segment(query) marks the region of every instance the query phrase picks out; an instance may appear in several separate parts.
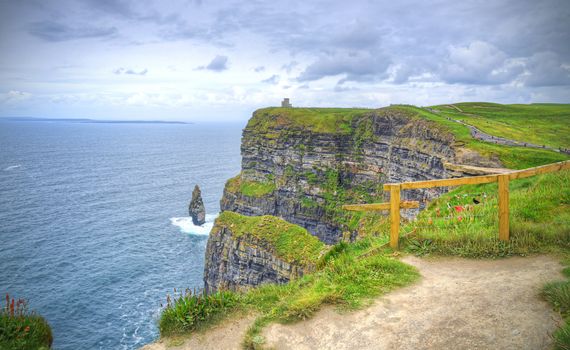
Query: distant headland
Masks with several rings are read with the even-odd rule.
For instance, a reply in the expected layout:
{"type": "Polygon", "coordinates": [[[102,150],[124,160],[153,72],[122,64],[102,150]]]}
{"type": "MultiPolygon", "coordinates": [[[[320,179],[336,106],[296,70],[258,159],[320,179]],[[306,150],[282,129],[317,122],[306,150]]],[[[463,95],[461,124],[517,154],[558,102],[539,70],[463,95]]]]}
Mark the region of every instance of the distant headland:
{"type": "Polygon", "coordinates": [[[94,123],[117,124],[194,124],[189,122],[175,121],[144,120],[103,120],[79,118],[48,118],[26,117],[0,117],[0,121],[7,121],[30,122],[55,122],[78,123],[94,123]]]}

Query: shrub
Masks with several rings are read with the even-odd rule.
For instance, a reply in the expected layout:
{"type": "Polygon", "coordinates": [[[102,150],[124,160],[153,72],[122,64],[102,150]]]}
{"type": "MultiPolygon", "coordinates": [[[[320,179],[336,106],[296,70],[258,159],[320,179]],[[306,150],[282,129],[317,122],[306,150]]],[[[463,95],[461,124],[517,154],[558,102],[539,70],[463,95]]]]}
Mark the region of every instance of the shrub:
{"type": "Polygon", "coordinates": [[[15,299],[6,294],[6,306],[0,309],[0,349],[22,350],[31,349],[46,349],[50,348],[53,340],[51,329],[49,325],[45,319],[34,312],[28,310],[27,300],[21,299],[15,299]]]}

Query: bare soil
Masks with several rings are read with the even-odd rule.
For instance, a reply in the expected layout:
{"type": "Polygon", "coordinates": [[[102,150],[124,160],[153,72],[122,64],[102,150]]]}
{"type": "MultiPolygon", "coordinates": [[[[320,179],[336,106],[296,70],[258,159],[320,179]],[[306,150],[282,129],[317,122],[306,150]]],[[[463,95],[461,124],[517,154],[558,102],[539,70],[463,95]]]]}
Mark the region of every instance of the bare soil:
{"type": "Polygon", "coordinates": [[[561,265],[555,258],[547,256],[530,257],[495,260],[470,260],[455,258],[425,259],[405,257],[403,261],[417,267],[423,277],[419,283],[393,292],[378,300],[370,307],[356,312],[339,314],[331,306],[322,310],[309,320],[289,325],[274,324],[265,329],[266,347],[278,349],[543,349],[550,348],[551,340],[550,335],[561,321],[559,316],[539,296],[542,285],[551,280],[561,279],[561,265]]]}

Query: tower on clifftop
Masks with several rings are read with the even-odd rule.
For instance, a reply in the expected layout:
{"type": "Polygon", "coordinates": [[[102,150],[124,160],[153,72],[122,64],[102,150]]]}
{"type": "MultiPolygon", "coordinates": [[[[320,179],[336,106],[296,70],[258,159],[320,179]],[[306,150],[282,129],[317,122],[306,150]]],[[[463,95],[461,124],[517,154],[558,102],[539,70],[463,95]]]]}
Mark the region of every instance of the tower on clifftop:
{"type": "Polygon", "coordinates": [[[292,108],[292,104],[290,103],[290,99],[288,98],[284,98],[284,99],[281,103],[281,107],[286,108],[292,108]]]}

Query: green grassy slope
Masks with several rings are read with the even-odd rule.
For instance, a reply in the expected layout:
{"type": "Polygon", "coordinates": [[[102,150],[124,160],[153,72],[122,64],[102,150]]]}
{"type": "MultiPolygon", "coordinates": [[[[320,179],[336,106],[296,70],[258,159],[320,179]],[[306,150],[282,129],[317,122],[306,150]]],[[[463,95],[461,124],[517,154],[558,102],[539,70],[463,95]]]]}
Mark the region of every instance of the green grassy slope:
{"type": "Polygon", "coordinates": [[[520,255],[570,248],[570,170],[522,179],[515,180],[510,183],[510,222],[511,240],[507,243],[498,240],[498,209],[497,184],[491,184],[462,186],[430,203],[428,209],[422,211],[416,220],[404,225],[402,233],[411,233],[410,238],[403,241],[405,246],[409,251],[425,254],[431,253],[472,257],[520,255]],[[480,203],[475,205],[474,199],[480,203]]]}
{"type": "Polygon", "coordinates": [[[223,227],[228,227],[232,232],[234,238],[245,236],[250,236],[266,242],[274,249],[273,253],[283,260],[291,263],[296,262],[304,265],[308,264],[315,265],[327,250],[327,246],[305,229],[297,225],[292,224],[282,219],[268,215],[251,217],[238,214],[233,212],[224,211],[216,220],[212,233],[223,227]]]}
{"type": "MultiPolygon", "coordinates": [[[[512,169],[523,169],[531,167],[538,166],[570,159],[568,155],[548,150],[523,147],[514,147],[495,144],[474,139],[471,135],[468,127],[453,121],[448,120],[447,117],[458,119],[451,115],[444,113],[439,114],[431,112],[425,109],[413,106],[396,106],[395,108],[405,110],[417,116],[436,122],[443,128],[454,134],[458,145],[470,149],[474,150],[487,157],[497,156],[506,167],[512,169]]],[[[564,118],[559,115],[560,123],[564,123],[564,118]]],[[[496,136],[501,136],[490,132],[489,133],[496,136]]],[[[505,125],[504,130],[509,129],[505,125]]],[[[466,120],[467,124],[472,122],[466,120]]]]}
{"type": "Polygon", "coordinates": [[[476,127],[489,134],[515,140],[554,147],[570,148],[570,104],[530,104],[526,105],[518,104],[505,105],[490,103],[481,103],[458,103],[453,105],[441,105],[431,107],[443,115],[448,116],[454,119],[461,120],[476,127]]]}

